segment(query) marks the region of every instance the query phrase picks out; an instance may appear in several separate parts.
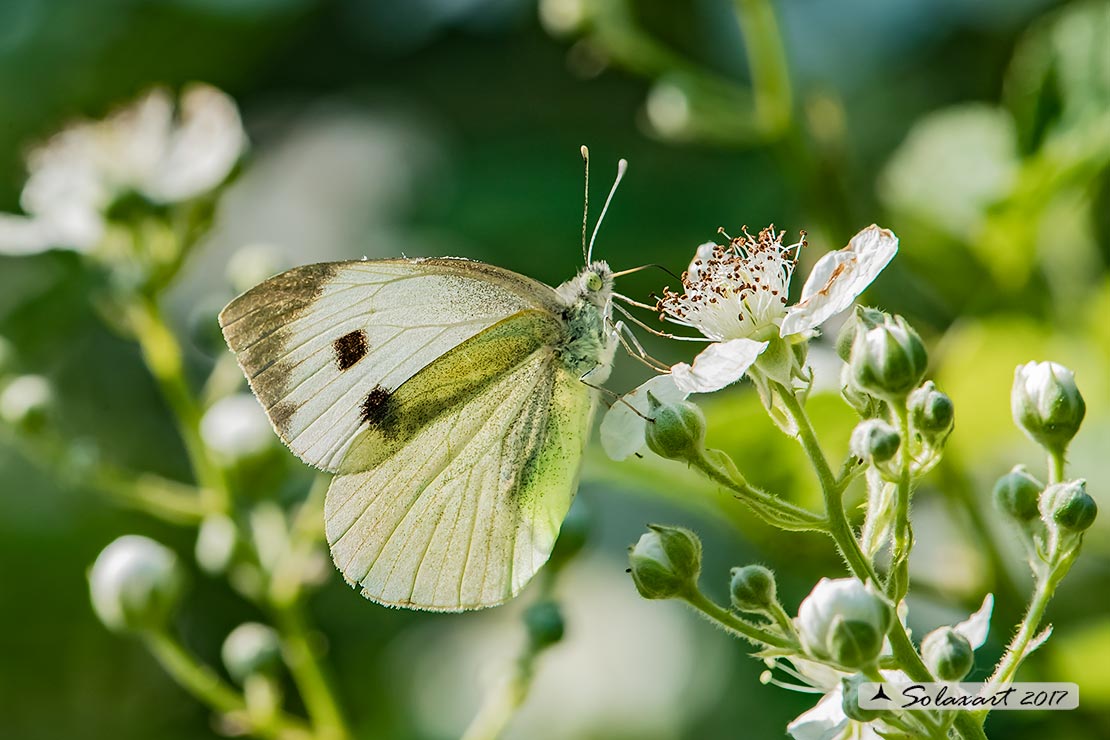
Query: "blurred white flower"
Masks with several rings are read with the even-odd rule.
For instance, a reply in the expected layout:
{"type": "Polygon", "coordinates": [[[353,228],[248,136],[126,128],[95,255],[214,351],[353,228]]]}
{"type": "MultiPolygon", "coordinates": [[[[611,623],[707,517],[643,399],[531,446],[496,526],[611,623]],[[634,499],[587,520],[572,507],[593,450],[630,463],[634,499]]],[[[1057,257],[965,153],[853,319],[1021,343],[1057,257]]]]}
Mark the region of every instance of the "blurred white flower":
{"type": "Polygon", "coordinates": [[[15,378],[6,384],[0,392],[0,419],[9,424],[15,425],[23,423],[30,418],[41,413],[51,402],[53,394],[49,381],[38,375],[24,375],[15,378]]]}
{"type": "Polygon", "coordinates": [[[99,554],[88,575],[92,606],[99,619],[109,628],[115,631],[130,631],[162,628],[181,598],[184,587],[184,574],[175,553],[152,539],[138,535],[125,535],[114,540],[99,554]]]}
{"type": "Polygon", "coordinates": [[[105,230],[106,212],[116,199],[131,192],[159,205],[181,202],[206,194],[224,181],[241,156],[247,142],[236,105],[230,97],[209,85],[195,84],[185,88],[176,107],[170,92],[155,88],[130,105],[99,121],[83,121],[72,124],[27,155],[28,177],[19,200],[25,215],[0,214],[0,253],[19,254],[35,253],[57,246],[86,252],[98,244],[105,230]]]}
{"type": "Polygon", "coordinates": [[[250,393],[239,393],[218,400],[206,411],[200,422],[200,433],[205,443],[220,456],[233,460],[252,456],[264,451],[273,444],[275,437],[271,424],[258,402],[250,393]]]}

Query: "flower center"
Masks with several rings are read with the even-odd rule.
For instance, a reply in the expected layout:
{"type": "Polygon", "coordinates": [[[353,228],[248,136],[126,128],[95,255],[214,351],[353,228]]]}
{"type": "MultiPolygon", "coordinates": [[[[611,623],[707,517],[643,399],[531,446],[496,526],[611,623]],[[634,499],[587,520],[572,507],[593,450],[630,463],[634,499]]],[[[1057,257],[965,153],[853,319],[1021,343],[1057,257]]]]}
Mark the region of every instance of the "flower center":
{"type": "Polygon", "coordinates": [[[748,338],[771,326],[777,327],[785,314],[789,285],[797,260],[798,250],[805,245],[805,232],[799,242],[788,245],[781,243],[786,232],[776,232],[772,224],[754,237],[744,228],[742,237],[731,238],[727,246],[711,244],[700,248],[688,271],[682,274],[683,293],[678,293],[666,288],[656,307],[662,319],[697,329],[708,338],[720,341],[729,339],[748,338]]]}

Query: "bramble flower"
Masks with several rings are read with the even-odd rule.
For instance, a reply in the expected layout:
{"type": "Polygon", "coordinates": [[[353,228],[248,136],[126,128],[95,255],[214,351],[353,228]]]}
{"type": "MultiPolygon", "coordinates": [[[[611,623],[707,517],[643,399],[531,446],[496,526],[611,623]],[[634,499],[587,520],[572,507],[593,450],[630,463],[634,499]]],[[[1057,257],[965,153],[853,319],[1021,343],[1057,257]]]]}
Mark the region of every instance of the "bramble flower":
{"type": "MultiPolygon", "coordinates": [[[[796,740],[833,740],[837,738],[851,737],[860,740],[880,740],[885,734],[896,734],[896,729],[879,720],[864,723],[851,719],[844,711],[844,680],[852,675],[815,661],[793,656],[767,659],[768,670],[760,677],[762,682],[805,693],[823,693],[824,695],[814,707],[799,716],[787,726],[787,732],[796,740]],[[774,677],[772,670],[778,670],[800,683],[789,683],[774,677]]],[[[993,595],[987,594],[980,609],[966,620],[952,627],[953,631],[965,638],[973,650],[980,647],[986,642],[993,605],[993,595]]],[[[884,680],[890,682],[908,682],[909,678],[902,671],[881,670],[884,680]]],[[[885,645],[884,654],[889,653],[889,646],[885,645]]]]}
{"type": "Polygon", "coordinates": [[[849,307],[897,253],[898,239],[893,233],[872,224],[854,236],[847,247],[824,255],[815,265],[796,304],[789,306],[787,296],[798,253],[805,241],[783,245],[784,233],[769,227],[754,237],[747,232],[724,246],[713,243],[701,244],[682,279],[683,293],[667,289],[657,303],[662,318],[676,324],[693,328],[712,341],[691,363],[676,363],[666,375],[656,376],[624,397],[624,402],[612,405],[601,426],[601,441],[609,457],[619,461],[643,449],[644,416],[648,416],[647,390],[663,404],[684,400],[690,394],[717,391],[739,380],[772,344],[789,352],[787,345],[807,340],[821,323],[849,307]]]}
{"type": "Polygon", "coordinates": [[[223,398],[215,402],[204,414],[200,422],[200,433],[205,443],[222,458],[232,461],[257,455],[271,447],[276,438],[268,419],[253,396],[246,393],[238,393],[223,398]]]}
{"type": "Polygon", "coordinates": [[[0,214],[0,253],[31,254],[54,248],[67,248],[84,252],[96,247],[104,235],[111,206],[131,194],[159,206],[188,201],[208,193],[225,181],[246,148],[246,138],[234,100],[215,88],[201,83],[185,88],[176,107],[169,91],[159,88],[149,92],[135,102],[100,121],[80,121],[65,128],[27,155],[28,177],[19,200],[25,215],[0,214]]]}

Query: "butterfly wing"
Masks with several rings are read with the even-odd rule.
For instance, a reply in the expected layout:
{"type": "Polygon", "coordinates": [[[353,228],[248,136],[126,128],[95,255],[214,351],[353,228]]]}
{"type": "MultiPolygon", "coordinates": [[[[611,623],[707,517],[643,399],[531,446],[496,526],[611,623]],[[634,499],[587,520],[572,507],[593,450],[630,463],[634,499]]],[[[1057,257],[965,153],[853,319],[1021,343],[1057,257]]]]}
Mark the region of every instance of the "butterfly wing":
{"type": "Polygon", "coordinates": [[[348,582],[361,587],[363,595],[383,604],[452,612],[497,605],[515,596],[548,558],[577,486],[578,471],[595,404],[595,392],[566,370],[554,350],[566,327],[551,313],[527,309],[501,321],[448,352],[381,401],[376,414],[351,447],[328,491],[325,508],[326,532],[334,560],[348,582]]]}
{"type": "Polygon", "coordinates": [[[509,315],[528,308],[556,312],[562,307],[552,288],[512,272],[483,263],[459,259],[385,260],[326,263],[299,267],[265,281],[233,301],[220,313],[220,324],[227,341],[280,437],[303,461],[329,471],[336,471],[362,424],[371,393],[388,394],[442,354],[509,315]]]}

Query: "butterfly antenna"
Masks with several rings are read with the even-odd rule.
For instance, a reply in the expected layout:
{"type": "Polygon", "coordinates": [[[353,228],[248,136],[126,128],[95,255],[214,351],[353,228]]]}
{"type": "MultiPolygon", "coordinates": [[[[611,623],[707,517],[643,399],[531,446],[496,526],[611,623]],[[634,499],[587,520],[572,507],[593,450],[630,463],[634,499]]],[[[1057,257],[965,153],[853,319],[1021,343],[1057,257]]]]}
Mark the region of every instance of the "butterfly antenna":
{"type": "Polygon", "coordinates": [[[589,261],[587,249],[587,243],[586,239],[588,216],[589,182],[589,150],[585,145],[581,145],[581,153],[584,163],[584,174],[585,186],[582,228],[582,248],[584,261],[588,265],[589,261]]]}
{"type": "Polygon", "coordinates": [[[590,262],[592,257],[592,249],[602,222],[612,199],[626,171],[628,163],[627,160],[622,158],[618,163],[617,174],[612,187],[606,200],[591,237],[589,243],[586,255],[587,266],[590,262]]]}

